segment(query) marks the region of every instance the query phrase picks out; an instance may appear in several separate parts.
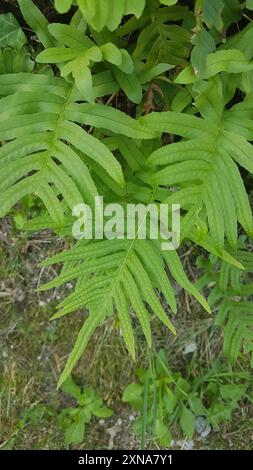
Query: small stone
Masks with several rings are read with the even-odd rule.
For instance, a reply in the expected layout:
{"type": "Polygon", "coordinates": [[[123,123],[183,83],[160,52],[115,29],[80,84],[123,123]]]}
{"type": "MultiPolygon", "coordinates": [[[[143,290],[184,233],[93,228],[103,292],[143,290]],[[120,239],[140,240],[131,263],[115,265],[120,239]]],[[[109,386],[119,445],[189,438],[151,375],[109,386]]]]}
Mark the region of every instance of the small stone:
{"type": "Polygon", "coordinates": [[[194,353],[197,349],[197,345],[195,341],[193,341],[191,342],[186,344],[184,350],[183,354],[185,355],[194,353]]]}
{"type": "Polygon", "coordinates": [[[193,450],[194,446],[194,442],[191,440],[176,440],[175,442],[174,440],[174,445],[178,447],[182,450],[193,450]]]}
{"type": "Polygon", "coordinates": [[[198,416],[196,419],[196,432],[203,438],[207,437],[210,433],[211,431],[211,427],[207,422],[206,418],[203,416],[198,416]]]}
{"type": "Polygon", "coordinates": [[[205,430],[207,426],[206,418],[203,416],[197,416],[196,419],[196,431],[198,434],[202,434],[205,430]]]}
{"type": "Polygon", "coordinates": [[[201,437],[204,439],[205,438],[210,434],[212,429],[210,425],[208,425],[205,430],[201,433],[201,437]]]}
{"type": "Polygon", "coordinates": [[[194,446],[194,442],[191,440],[187,441],[185,441],[182,447],[182,450],[193,450],[194,446]]]}

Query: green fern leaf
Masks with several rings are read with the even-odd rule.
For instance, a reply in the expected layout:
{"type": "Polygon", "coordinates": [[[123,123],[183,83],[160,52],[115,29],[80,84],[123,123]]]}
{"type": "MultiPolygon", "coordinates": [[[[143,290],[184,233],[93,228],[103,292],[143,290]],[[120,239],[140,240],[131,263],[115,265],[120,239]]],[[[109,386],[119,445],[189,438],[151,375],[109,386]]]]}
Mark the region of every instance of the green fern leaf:
{"type": "MultiPolygon", "coordinates": [[[[248,171],[253,173],[252,163],[253,159],[252,146],[242,134],[241,127],[237,127],[240,134],[235,133],[234,120],[232,124],[234,133],[229,132],[231,124],[231,115],[237,116],[240,122],[240,114],[237,109],[233,114],[233,108],[228,111],[221,109],[222,95],[222,82],[217,78],[201,87],[201,98],[196,99],[196,105],[202,116],[201,118],[186,114],[170,112],[164,113],[153,113],[140,119],[141,123],[158,131],[180,135],[187,140],[182,141],[162,147],[152,153],[147,160],[147,165],[151,167],[162,166],[151,179],[154,184],[165,186],[179,185],[178,190],[173,196],[173,203],[184,203],[181,193],[186,191],[186,187],[199,195],[192,202],[188,201],[187,211],[194,207],[196,213],[204,206],[208,222],[210,233],[220,253],[223,249],[225,236],[234,250],[236,249],[237,241],[237,222],[239,221],[249,236],[253,234],[253,219],[247,194],[236,163],[242,166],[248,171]],[[226,125],[223,130],[223,121],[226,125]]],[[[187,236],[186,225],[182,236],[187,236]]],[[[189,226],[188,236],[191,237],[190,232],[193,226],[189,226]]],[[[172,202],[171,196],[166,201],[172,202]]]]}

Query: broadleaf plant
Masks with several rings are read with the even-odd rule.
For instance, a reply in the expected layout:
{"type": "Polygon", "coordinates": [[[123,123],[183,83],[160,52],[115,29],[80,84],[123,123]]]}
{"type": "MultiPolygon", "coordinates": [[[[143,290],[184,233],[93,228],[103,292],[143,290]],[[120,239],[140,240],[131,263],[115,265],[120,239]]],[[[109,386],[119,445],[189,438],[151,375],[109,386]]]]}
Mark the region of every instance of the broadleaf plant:
{"type": "MultiPolygon", "coordinates": [[[[199,302],[209,315],[212,310],[200,290],[205,285],[202,280],[195,285],[185,273],[181,257],[187,247],[206,252],[227,270],[247,270],[247,256],[239,256],[239,235],[253,237],[253,223],[249,194],[253,170],[253,115],[251,103],[253,94],[253,29],[251,21],[245,25],[252,2],[196,0],[195,4],[173,0],[100,0],[54,1],[59,14],[68,12],[69,24],[51,23],[31,0],[17,0],[24,21],[37,39],[32,47],[14,16],[9,13],[0,16],[0,117],[1,121],[0,136],[0,216],[6,216],[25,196],[32,195],[42,201],[45,212],[23,224],[26,230],[53,229],[58,236],[70,238],[75,220],[73,209],[80,204],[88,204],[94,214],[96,198],[103,197],[106,204],[143,204],[147,210],[151,204],[181,204],[181,229],[180,246],[175,251],[163,251],[160,239],[154,240],[149,232],[146,239],[139,239],[137,230],[130,239],[106,239],[74,241],[69,249],[43,262],[43,266],[62,264],[60,275],[39,289],[55,288],[71,281],[75,282],[74,291],[61,301],[54,319],[78,310],[86,312],[84,322],[58,384],[63,384],[76,364],[96,329],[111,317],[117,316],[119,328],[132,359],[136,356],[134,318],[138,320],[149,347],[152,342],[151,320],[156,317],[174,334],[173,316],[176,312],[176,283],[199,302]]],[[[228,319],[225,331],[225,352],[231,349],[227,344],[231,329],[237,340],[232,356],[236,361],[245,333],[228,319]]],[[[233,318],[238,319],[243,311],[233,308],[233,318]]],[[[252,322],[252,309],[247,307],[247,322],[252,322]]],[[[253,353],[247,334],[246,350],[253,353]]],[[[227,297],[218,296],[222,309],[227,297]]],[[[221,324],[225,324],[228,307],[225,311],[221,324]]],[[[245,288],[245,294],[252,294],[249,288],[245,288]]],[[[236,276],[238,290],[240,279],[236,276]]]]}
{"type": "Polygon", "coordinates": [[[71,396],[76,402],[77,406],[67,407],[62,410],[61,411],[58,417],[58,423],[60,428],[64,433],[64,440],[66,445],[82,443],[86,429],[86,424],[90,423],[93,416],[104,419],[112,416],[113,412],[110,408],[103,406],[103,401],[92,387],[87,386],[83,388],[78,386],[74,381],[71,375],[65,382],[63,388],[63,392],[67,395],[71,396]]]}

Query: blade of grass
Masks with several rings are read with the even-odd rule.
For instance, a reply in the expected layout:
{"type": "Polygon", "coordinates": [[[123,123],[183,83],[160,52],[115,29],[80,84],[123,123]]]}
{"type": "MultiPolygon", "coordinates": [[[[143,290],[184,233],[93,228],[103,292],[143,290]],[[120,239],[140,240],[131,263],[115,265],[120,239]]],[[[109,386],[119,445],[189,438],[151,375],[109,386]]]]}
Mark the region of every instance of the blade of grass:
{"type": "Polygon", "coordinates": [[[149,381],[149,376],[150,375],[146,374],[144,385],[143,407],[142,410],[142,420],[141,439],[141,450],[144,450],[145,448],[145,438],[147,429],[148,415],[148,401],[149,381]]]}

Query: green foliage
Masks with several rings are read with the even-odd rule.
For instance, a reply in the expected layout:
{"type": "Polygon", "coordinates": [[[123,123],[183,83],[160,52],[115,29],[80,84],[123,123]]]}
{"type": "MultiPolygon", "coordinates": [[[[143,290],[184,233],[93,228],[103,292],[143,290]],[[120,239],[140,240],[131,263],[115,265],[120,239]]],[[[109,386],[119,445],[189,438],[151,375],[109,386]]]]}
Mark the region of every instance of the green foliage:
{"type": "MultiPolygon", "coordinates": [[[[92,0],[79,0],[75,1],[71,0],[55,0],[55,6],[59,13],[66,13],[73,3],[78,5],[82,14],[87,21],[95,30],[100,31],[106,26],[111,31],[115,30],[119,25],[123,16],[132,14],[139,18],[143,11],[145,4],[145,0],[108,0],[97,0],[95,4],[92,0]]],[[[175,4],[177,0],[169,0],[171,4],[175,4]]]]}
{"type": "MultiPolygon", "coordinates": [[[[198,404],[198,408],[199,414],[205,414],[205,408],[197,398],[196,394],[191,392],[189,383],[182,378],[181,374],[172,372],[169,367],[165,351],[161,350],[157,355],[155,362],[151,361],[148,369],[139,369],[136,373],[140,383],[132,383],[125,389],[122,400],[130,404],[134,410],[143,411],[143,404],[145,393],[145,387],[147,383],[147,429],[152,432],[153,439],[159,444],[165,447],[169,447],[171,442],[171,426],[175,421],[179,423],[183,432],[188,438],[192,438],[195,430],[195,422],[194,405],[198,404]]],[[[143,425],[144,413],[136,421],[134,425],[134,430],[141,435],[143,425]]]]}
{"type": "MultiPolygon", "coordinates": [[[[248,189],[252,181],[253,165],[253,116],[252,111],[253,81],[253,23],[245,24],[244,7],[251,9],[251,2],[197,0],[193,9],[175,0],[75,0],[56,1],[55,6],[61,14],[71,9],[69,24],[49,23],[46,17],[31,0],[17,0],[27,27],[39,38],[33,48],[12,14],[0,15],[0,217],[14,212],[16,226],[31,230],[50,228],[63,237],[69,237],[74,220],[72,209],[79,203],[88,203],[94,212],[94,197],[103,195],[105,203],[145,204],[181,204],[181,245],[178,252],[161,251],[159,240],[138,240],[138,233],[130,240],[79,241],[66,251],[44,262],[44,266],[63,264],[60,274],[40,289],[55,288],[74,280],[74,291],[61,302],[54,319],[78,310],[85,310],[84,322],[59,383],[64,382],[80,357],[96,328],[104,323],[108,317],[117,316],[119,328],[129,352],[135,360],[135,343],[134,322],[136,318],[150,347],[152,343],[151,321],[155,316],[175,335],[175,328],[170,318],[176,311],[175,281],[210,313],[210,307],[198,289],[204,287],[203,278],[196,285],[186,276],[180,256],[189,246],[206,251],[222,265],[222,271],[235,272],[223,289],[223,295],[218,295],[216,285],[210,298],[217,297],[221,302],[218,320],[225,328],[224,352],[235,362],[242,348],[252,354],[252,298],[244,299],[252,294],[250,285],[239,287],[238,273],[248,266],[247,254],[240,256],[238,233],[253,237],[253,221],[248,189]],[[233,299],[239,289],[243,293],[239,303],[233,299]]],[[[192,411],[183,401],[180,412],[181,426],[188,435],[192,435],[193,425],[192,411]]],[[[161,416],[155,425],[157,437],[165,435],[161,416]]]]}
{"type": "MultiPolygon", "coordinates": [[[[65,63],[61,70],[61,76],[66,77],[71,73],[75,81],[77,87],[83,99],[89,102],[94,102],[93,86],[92,81],[92,76],[90,67],[91,63],[98,63],[103,61],[107,61],[114,66],[113,70],[116,78],[122,76],[129,75],[132,81],[134,74],[134,65],[130,56],[126,50],[117,48],[112,42],[103,43],[100,47],[93,42],[88,36],[84,36],[75,26],[71,25],[51,24],[48,29],[51,35],[60,43],[68,47],[55,47],[46,49],[39,54],[36,59],[38,63],[53,63],[58,64],[65,63]]],[[[139,87],[141,92],[141,84],[137,82],[139,87]]],[[[139,98],[136,102],[140,102],[139,98]]]]}
{"type": "Polygon", "coordinates": [[[65,437],[65,445],[78,444],[82,442],[84,438],[86,424],[90,423],[93,416],[104,419],[112,416],[113,412],[112,410],[103,406],[103,402],[92,387],[80,388],[73,380],[70,375],[63,385],[63,391],[68,395],[75,399],[77,403],[77,407],[69,407],[62,410],[59,416],[58,423],[61,430],[64,431],[65,437]]]}
{"type": "Polygon", "coordinates": [[[246,0],[246,8],[250,9],[248,10],[253,10],[253,4],[252,0],[246,0]]]}
{"type": "Polygon", "coordinates": [[[218,430],[223,423],[227,423],[231,421],[233,413],[240,408],[242,401],[252,403],[252,377],[250,372],[245,373],[240,370],[228,370],[227,364],[223,364],[218,361],[215,361],[210,369],[202,371],[198,376],[193,379],[192,386],[202,398],[202,399],[205,404],[206,410],[203,416],[206,416],[207,421],[214,429],[218,430]]]}
{"type": "Polygon", "coordinates": [[[251,144],[246,141],[252,137],[244,128],[245,121],[241,117],[240,110],[247,108],[249,104],[247,98],[242,104],[238,104],[226,111],[226,101],[222,81],[218,77],[194,87],[195,109],[200,113],[201,118],[188,114],[168,112],[157,114],[153,113],[140,120],[146,125],[157,131],[176,134],[182,136],[185,140],[159,148],[148,157],[147,164],[155,169],[151,178],[152,184],[165,185],[177,185],[179,190],[169,198],[166,198],[166,202],[177,199],[188,212],[186,216],[187,225],[182,235],[190,237],[187,232],[191,230],[198,214],[204,210],[204,215],[203,221],[208,223],[210,234],[218,250],[223,250],[225,236],[234,250],[237,245],[237,222],[239,221],[250,237],[253,233],[253,219],[248,199],[241,176],[235,163],[237,163],[251,173],[253,172],[253,153],[251,144]],[[238,117],[240,122],[235,123],[238,117]]]}
{"type": "Polygon", "coordinates": [[[220,424],[231,420],[232,413],[240,406],[240,400],[252,398],[252,383],[250,375],[245,375],[238,373],[228,373],[222,364],[215,362],[208,372],[201,370],[197,376],[184,379],[180,373],[171,370],[165,351],[160,350],[153,362],[152,356],[149,362],[149,367],[145,369],[136,369],[136,375],[139,382],[129,384],[124,391],[122,398],[123,402],[129,403],[133,409],[139,411],[142,415],[134,422],[134,429],[137,434],[141,434],[143,430],[143,423],[146,419],[145,429],[160,446],[169,447],[171,442],[173,431],[176,425],[180,427],[184,437],[190,439],[195,435],[198,419],[203,418],[207,429],[208,425],[218,429],[220,424]],[[146,387],[147,387],[146,406],[144,404],[146,387]]]}
{"type": "MultiPolygon", "coordinates": [[[[85,19],[94,30],[100,31],[105,27],[112,31],[117,29],[123,17],[129,15],[133,15],[138,19],[140,18],[143,12],[145,5],[150,6],[155,6],[155,0],[96,0],[96,3],[92,0],[55,0],[55,6],[59,13],[67,13],[73,4],[78,6],[85,19]]],[[[160,4],[168,6],[174,6],[179,0],[159,0],[160,4]]]]}
{"type": "MultiPolygon", "coordinates": [[[[41,426],[42,420],[46,419],[51,417],[52,411],[46,405],[40,404],[36,405],[29,408],[24,408],[20,416],[15,425],[15,429],[12,432],[8,439],[2,447],[2,450],[11,450],[15,449],[16,442],[24,433],[27,428],[31,429],[35,429],[40,426],[41,426]]],[[[0,399],[1,397],[2,390],[0,390],[0,399]]]]}
{"type": "Polygon", "coordinates": [[[41,286],[40,291],[59,286],[74,279],[77,279],[75,292],[71,294],[60,303],[58,312],[52,319],[61,317],[85,305],[89,310],[89,315],[80,332],[73,350],[69,358],[65,369],[60,379],[59,385],[65,380],[80,357],[96,327],[104,321],[106,317],[112,315],[115,309],[118,315],[123,336],[127,347],[131,355],[135,358],[134,336],[129,306],[133,309],[140,323],[149,346],[152,344],[150,322],[151,318],[146,303],[156,316],[175,334],[175,329],[169,319],[158,299],[155,290],[157,286],[175,313],[176,305],[174,293],[165,271],[165,266],[170,270],[171,274],[182,287],[197,298],[208,311],[208,307],[204,299],[188,280],[184,272],[179,258],[176,252],[162,252],[157,244],[151,241],[135,240],[106,240],[88,243],[82,239],[72,250],[53,257],[42,263],[44,266],[61,262],[66,262],[60,275],[48,284],[41,286]]]}
{"type": "Polygon", "coordinates": [[[192,50],[191,57],[191,61],[195,74],[203,77],[206,70],[207,60],[208,54],[215,50],[215,43],[212,37],[206,30],[203,26],[192,38],[192,42],[195,47],[192,50]]]}
{"type": "Polygon", "coordinates": [[[250,282],[253,271],[253,254],[246,251],[247,245],[240,239],[240,248],[237,253],[237,257],[243,264],[245,268],[244,272],[217,260],[217,258],[211,256],[209,261],[202,258],[199,259],[199,265],[205,270],[205,274],[198,281],[198,286],[202,288],[211,284],[212,290],[209,296],[209,305],[217,310],[215,323],[224,329],[224,354],[233,365],[241,355],[242,347],[245,354],[249,355],[252,368],[253,364],[253,305],[252,301],[253,291],[253,284],[250,282]]]}
{"type": "Polygon", "coordinates": [[[34,68],[34,62],[32,61],[29,53],[24,51],[21,52],[10,48],[6,48],[0,51],[0,71],[1,75],[7,74],[32,72],[34,68]]]}
{"type": "Polygon", "coordinates": [[[0,43],[0,48],[4,48],[9,46],[15,49],[20,50],[27,43],[27,39],[23,31],[19,25],[15,17],[10,13],[0,15],[0,28],[1,32],[0,43]]]}

